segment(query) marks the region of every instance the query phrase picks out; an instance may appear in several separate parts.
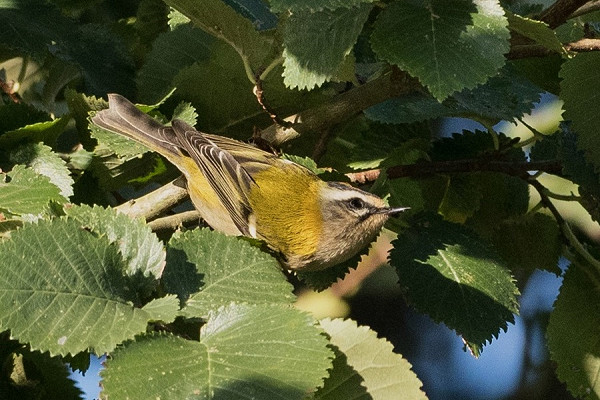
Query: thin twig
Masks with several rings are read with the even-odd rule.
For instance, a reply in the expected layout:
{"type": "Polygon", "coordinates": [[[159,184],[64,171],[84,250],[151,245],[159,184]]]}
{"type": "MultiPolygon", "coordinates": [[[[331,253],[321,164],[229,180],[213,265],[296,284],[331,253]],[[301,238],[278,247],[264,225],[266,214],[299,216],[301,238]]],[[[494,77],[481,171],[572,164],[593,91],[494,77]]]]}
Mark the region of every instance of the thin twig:
{"type": "MultiPolygon", "coordinates": [[[[522,177],[529,177],[529,171],[540,171],[552,174],[558,174],[563,171],[561,161],[553,160],[532,162],[500,161],[481,159],[464,159],[460,160],[425,162],[406,165],[399,165],[387,168],[386,172],[389,179],[424,176],[447,173],[463,173],[483,171],[496,172],[504,173],[508,175],[522,177]]],[[[375,181],[381,173],[381,169],[374,169],[360,172],[345,174],[351,180],[349,181],[362,184],[375,181]]]]}
{"type": "Polygon", "coordinates": [[[600,269],[600,261],[593,257],[575,235],[567,221],[562,216],[548,195],[548,189],[536,179],[529,179],[528,181],[530,185],[534,187],[539,194],[542,202],[547,209],[551,212],[558,224],[561,232],[566,241],[575,252],[594,268],[594,271],[585,270],[589,277],[593,279],[599,287],[600,269]]]}

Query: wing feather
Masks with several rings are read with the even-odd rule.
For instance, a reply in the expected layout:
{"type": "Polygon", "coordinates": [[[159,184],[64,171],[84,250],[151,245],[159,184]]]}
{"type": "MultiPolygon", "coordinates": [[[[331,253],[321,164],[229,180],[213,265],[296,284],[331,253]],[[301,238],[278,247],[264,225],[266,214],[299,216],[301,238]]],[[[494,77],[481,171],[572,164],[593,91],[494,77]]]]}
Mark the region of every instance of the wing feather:
{"type": "Polygon", "coordinates": [[[250,232],[248,219],[252,211],[248,198],[251,188],[255,183],[251,176],[235,157],[226,150],[218,146],[209,136],[198,131],[181,120],[173,120],[172,124],[173,130],[181,146],[197,164],[229,214],[235,224],[242,234],[249,236],[250,232]]]}

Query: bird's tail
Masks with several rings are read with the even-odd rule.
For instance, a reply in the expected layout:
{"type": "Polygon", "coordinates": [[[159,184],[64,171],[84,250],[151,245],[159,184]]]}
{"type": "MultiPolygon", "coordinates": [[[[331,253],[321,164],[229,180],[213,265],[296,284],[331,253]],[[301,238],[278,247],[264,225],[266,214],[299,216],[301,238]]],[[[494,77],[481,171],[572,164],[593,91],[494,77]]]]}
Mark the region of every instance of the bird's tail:
{"type": "Polygon", "coordinates": [[[109,108],[98,112],[92,117],[91,121],[96,125],[103,129],[119,134],[139,142],[152,150],[160,153],[169,158],[179,158],[181,154],[181,147],[176,135],[171,127],[165,126],[144,113],[124,97],[117,94],[109,94],[109,108]]]}

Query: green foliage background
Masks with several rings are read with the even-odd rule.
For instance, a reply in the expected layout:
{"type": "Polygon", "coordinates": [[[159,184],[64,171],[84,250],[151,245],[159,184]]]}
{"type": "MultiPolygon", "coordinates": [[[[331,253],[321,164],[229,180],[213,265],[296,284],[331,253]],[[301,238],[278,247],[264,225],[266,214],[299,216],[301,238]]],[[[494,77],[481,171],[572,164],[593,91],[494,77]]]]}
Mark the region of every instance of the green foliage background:
{"type": "Polygon", "coordinates": [[[519,311],[519,291],[536,268],[560,274],[557,264],[562,256],[571,262],[547,327],[547,343],[557,374],[574,396],[600,399],[600,352],[599,341],[600,267],[598,243],[580,233],[556,205],[558,201],[579,205],[597,225],[600,213],[600,116],[597,99],[600,88],[600,12],[597,2],[559,0],[546,9],[530,2],[489,0],[324,0],[132,0],[121,2],[66,0],[0,0],[0,362],[0,398],[79,398],[81,394],[67,377],[65,363],[85,371],[89,353],[109,355],[102,376],[102,398],[261,398],[266,399],[427,398],[409,363],[372,330],[351,320],[319,319],[294,307],[294,284],[324,290],[355,268],[362,255],[325,271],[288,276],[260,243],[224,236],[182,218],[180,230],[156,228],[171,212],[132,218],[122,204],[132,189],[148,192],[174,179],[178,172],[157,154],[89,123],[89,115],[107,107],[106,93],[117,92],[140,104],[140,109],[165,123],[179,117],[200,130],[246,140],[254,134],[283,149],[293,161],[305,164],[327,179],[359,181],[395,206],[410,206],[410,211],[386,227],[395,236],[388,257],[406,301],[419,311],[455,330],[475,357],[513,322],[519,311]],[[539,132],[525,124],[529,136],[515,139],[493,129],[499,121],[520,122],[546,91],[559,97],[564,105],[563,121],[555,132],[539,132]],[[442,117],[464,117],[481,123],[483,130],[456,132],[447,138],[436,137],[435,122],[442,117]],[[545,182],[549,175],[561,177],[577,186],[576,193],[554,193],[545,182]]]}

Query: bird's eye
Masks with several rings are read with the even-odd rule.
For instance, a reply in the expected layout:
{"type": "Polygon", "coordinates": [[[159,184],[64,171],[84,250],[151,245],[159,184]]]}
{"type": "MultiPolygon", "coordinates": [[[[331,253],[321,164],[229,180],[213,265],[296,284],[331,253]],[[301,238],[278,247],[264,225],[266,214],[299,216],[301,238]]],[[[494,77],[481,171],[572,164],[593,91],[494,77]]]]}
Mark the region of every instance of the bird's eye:
{"type": "Polygon", "coordinates": [[[348,201],[348,205],[353,209],[363,209],[365,206],[365,202],[361,199],[356,197],[349,200],[348,201]]]}

